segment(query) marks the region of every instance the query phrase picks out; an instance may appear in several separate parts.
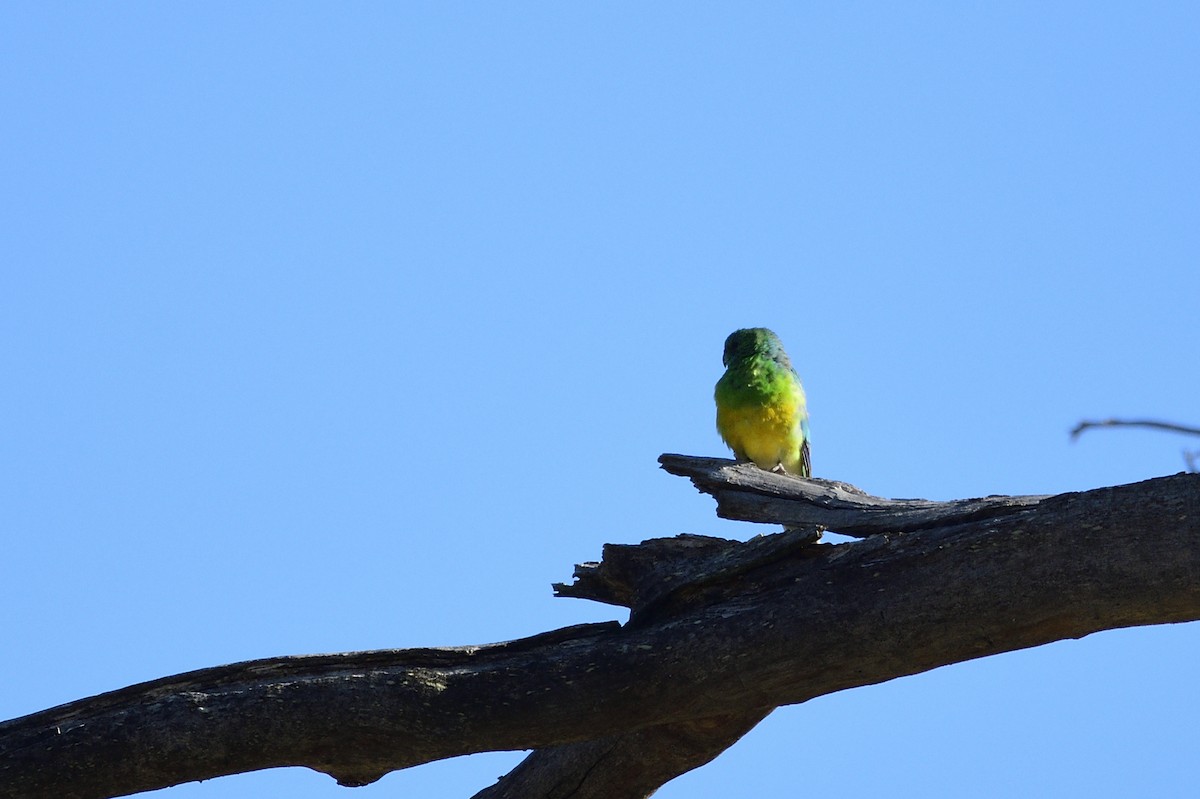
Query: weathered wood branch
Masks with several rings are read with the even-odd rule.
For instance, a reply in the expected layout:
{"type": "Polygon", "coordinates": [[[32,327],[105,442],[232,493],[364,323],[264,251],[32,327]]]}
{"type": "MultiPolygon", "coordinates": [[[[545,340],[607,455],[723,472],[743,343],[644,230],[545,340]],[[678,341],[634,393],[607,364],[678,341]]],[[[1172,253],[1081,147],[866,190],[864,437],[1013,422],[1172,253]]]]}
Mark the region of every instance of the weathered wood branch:
{"type": "Polygon", "coordinates": [[[472,799],[642,799],[673,778],[709,762],[751,729],[769,713],[769,709],[757,709],[743,713],[651,727],[600,739],[537,750],[495,785],[476,794],[472,799]]]}
{"type": "Polygon", "coordinates": [[[940,502],[920,499],[886,499],[872,496],[847,483],[817,478],[806,479],[766,471],[725,459],[663,454],[658,461],[668,473],[690,478],[699,490],[714,496],[718,503],[717,514],[723,518],[798,526],[813,525],[849,536],[862,537],[889,532],[910,532],[921,529],[984,521],[1013,514],[1034,507],[1048,497],[1042,496],[997,496],[940,502]]]}
{"type": "Polygon", "coordinates": [[[969,659],[1118,627],[1200,619],[1200,475],[1184,474],[1129,485],[1047,497],[991,498],[942,503],[874,498],[844,484],[773,475],[725,461],[664,456],[664,469],[684,474],[717,497],[720,512],[797,528],[742,544],[698,537],[657,540],[638,547],[607,547],[603,563],[580,567],[580,580],[558,592],[630,606],[630,624],[584,625],[505,644],[455,649],[417,649],[263,660],[177,675],[71,703],[0,724],[0,797],[109,797],[255,769],[299,764],[336,776],[344,785],[365,784],[395,769],[471,752],[536,748],[519,768],[479,796],[646,796],[667,779],[709,760],[776,707],[969,659]],[[813,542],[816,526],[870,537],[835,546],[813,542]]]}

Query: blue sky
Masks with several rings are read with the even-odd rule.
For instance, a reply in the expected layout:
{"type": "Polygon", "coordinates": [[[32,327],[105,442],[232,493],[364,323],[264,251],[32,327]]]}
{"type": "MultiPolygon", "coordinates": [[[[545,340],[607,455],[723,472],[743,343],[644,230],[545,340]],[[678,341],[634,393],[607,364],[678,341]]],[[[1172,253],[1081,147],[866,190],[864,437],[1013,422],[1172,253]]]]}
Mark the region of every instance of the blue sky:
{"type": "MultiPolygon", "coordinates": [[[[0,596],[5,634],[0,715],[4,719],[153,677],[250,658],[376,648],[485,643],[615,615],[611,608],[552,598],[549,587],[609,543],[687,532],[747,538],[760,528],[715,519],[712,501],[656,468],[658,453],[726,454],[714,428],[711,393],[725,335],[739,326],[769,325],[782,336],[810,393],[814,472],[887,496],[938,498],[1078,490],[1180,471],[1186,440],[1152,432],[1094,431],[1072,445],[1066,433],[1080,418],[1137,415],[1200,424],[1197,321],[1200,188],[1200,11],[1191,3],[828,4],[204,3],[12,3],[0,10],[0,263],[0,454],[0,596]]],[[[850,796],[1177,796],[1200,779],[1193,749],[1200,629],[1179,625],[1115,632],[974,662],[783,708],[714,763],[661,789],[664,799],[782,792],[850,796]]],[[[170,798],[471,796],[521,757],[495,753],[402,771],[351,795],[314,771],[286,769],[172,788],[170,798]]]]}

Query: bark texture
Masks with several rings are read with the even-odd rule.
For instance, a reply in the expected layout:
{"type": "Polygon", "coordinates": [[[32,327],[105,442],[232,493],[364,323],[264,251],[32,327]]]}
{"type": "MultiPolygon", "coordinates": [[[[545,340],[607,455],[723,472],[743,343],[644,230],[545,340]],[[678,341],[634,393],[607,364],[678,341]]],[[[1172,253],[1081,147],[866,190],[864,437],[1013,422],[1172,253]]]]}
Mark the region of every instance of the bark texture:
{"type": "Polygon", "coordinates": [[[663,466],[716,497],[721,516],[787,524],[789,530],[742,543],[692,535],[605,548],[603,561],[577,566],[575,584],[556,586],[557,593],[627,606],[630,622],[576,626],[505,644],[447,649],[412,649],[261,660],[202,670],[120,689],[0,724],[0,797],[110,797],[256,769],[300,764],[329,774],[345,785],[364,785],[393,770],[476,751],[534,749],[524,763],[477,797],[645,797],[670,778],[713,759],[775,707],[956,662],[1119,627],[1200,619],[1200,475],[1182,474],[1129,485],[1044,497],[999,497],[943,502],[877,499],[841,482],[780,476],[725,460],[662,456],[663,466]],[[848,544],[818,543],[819,527],[863,538],[848,544]]]}

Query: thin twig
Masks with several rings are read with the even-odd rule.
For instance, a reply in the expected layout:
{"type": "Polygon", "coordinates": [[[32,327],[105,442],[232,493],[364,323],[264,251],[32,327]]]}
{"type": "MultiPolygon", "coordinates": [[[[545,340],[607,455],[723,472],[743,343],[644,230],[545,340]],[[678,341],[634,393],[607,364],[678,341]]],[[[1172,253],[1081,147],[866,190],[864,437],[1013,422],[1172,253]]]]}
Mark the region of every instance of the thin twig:
{"type": "Polygon", "coordinates": [[[1069,432],[1073,441],[1084,431],[1091,428],[1108,427],[1143,427],[1162,430],[1190,435],[1200,436],[1200,428],[1190,427],[1178,424],[1154,420],[1134,420],[1109,419],[1105,420],[1095,421],[1086,420],[1080,422],[1069,432]]]}

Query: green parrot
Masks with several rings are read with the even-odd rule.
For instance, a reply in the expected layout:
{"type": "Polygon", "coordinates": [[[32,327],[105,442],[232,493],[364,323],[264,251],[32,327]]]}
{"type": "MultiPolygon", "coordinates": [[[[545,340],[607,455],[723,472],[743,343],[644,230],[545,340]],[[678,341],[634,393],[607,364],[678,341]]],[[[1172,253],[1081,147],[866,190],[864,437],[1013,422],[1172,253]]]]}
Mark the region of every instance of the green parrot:
{"type": "Polygon", "coordinates": [[[726,370],[715,386],[718,431],[737,459],[752,461],[761,468],[806,477],[811,477],[809,424],[803,387],[779,338],[771,330],[764,328],[740,329],[729,335],[724,346],[723,360],[726,370]]]}

